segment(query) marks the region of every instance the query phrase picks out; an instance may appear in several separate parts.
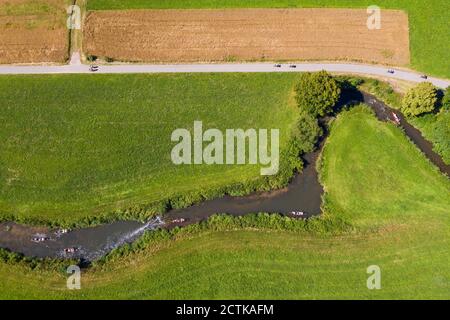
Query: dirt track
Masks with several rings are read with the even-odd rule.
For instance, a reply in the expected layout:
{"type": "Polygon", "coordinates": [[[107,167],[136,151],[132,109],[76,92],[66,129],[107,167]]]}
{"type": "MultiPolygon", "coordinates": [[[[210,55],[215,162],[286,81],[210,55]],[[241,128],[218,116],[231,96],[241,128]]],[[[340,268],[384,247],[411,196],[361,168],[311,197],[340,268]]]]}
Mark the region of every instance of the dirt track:
{"type": "Polygon", "coordinates": [[[380,30],[369,30],[366,25],[368,15],[366,10],[352,9],[228,9],[226,10],[154,10],[102,11],[89,13],[84,28],[84,48],[86,53],[102,57],[107,57],[122,61],[179,62],[254,60],[351,60],[400,65],[409,64],[409,45],[408,16],[402,11],[382,10],[382,26],[380,30]]]}
{"type": "Polygon", "coordinates": [[[58,0],[0,0],[0,64],[17,63],[58,62],[64,62],[68,56],[68,32],[65,24],[66,20],[66,10],[64,1],[58,0]]]}

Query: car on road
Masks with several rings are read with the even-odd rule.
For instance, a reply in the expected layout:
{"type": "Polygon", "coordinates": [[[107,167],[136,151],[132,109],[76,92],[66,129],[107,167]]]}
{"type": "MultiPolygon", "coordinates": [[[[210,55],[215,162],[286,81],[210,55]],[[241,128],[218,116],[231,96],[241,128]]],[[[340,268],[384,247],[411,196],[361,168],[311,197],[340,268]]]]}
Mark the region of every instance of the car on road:
{"type": "Polygon", "coordinates": [[[99,68],[98,65],[90,65],[89,71],[90,70],[91,72],[95,72],[98,71],[99,68]]]}
{"type": "Polygon", "coordinates": [[[298,67],[294,64],[292,64],[288,66],[290,67],[288,68],[294,68],[298,67]]]}
{"type": "Polygon", "coordinates": [[[422,79],[428,79],[428,76],[425,74],[424,74],[420,76],[422,79]]]}
{"type": "Polygon", "coordinates": [[[388,71],[387,72],[391,74],[394,74],[396,72],[392,69],[388,69],[388,71]]]}
{"type": "Polygon", "coordinates": [[[274,67],[277,68],[281,68],[281,64],[275,64],[274,67]]]}

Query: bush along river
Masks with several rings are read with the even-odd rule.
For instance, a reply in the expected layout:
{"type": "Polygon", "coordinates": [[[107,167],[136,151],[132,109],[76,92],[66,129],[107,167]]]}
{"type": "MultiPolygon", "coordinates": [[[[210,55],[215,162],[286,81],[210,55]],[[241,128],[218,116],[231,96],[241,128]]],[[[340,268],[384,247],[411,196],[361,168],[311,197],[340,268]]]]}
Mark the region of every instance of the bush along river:
{"type": "MultiPolygon", "coordinates": [[[[171,210],[162,216],[158,216],[145,223],[134,221],[119,221],[94,227],[83,228],[72,230],[51,230],[47,228],[23,225],[12,222],[0,223],[0,247],[32,257],[75,258],[87,261],[93,261],[105,255],[112,250],[135,240],[146,231],[162,228],[169,229],[199,222],[205,220],[213,214],[224,213],[236,216],[260,212],[277,213],[292,217],[305,219],[321,213],[321,198],[323,194],[323,189],[319,182],[316,167],[316,162],[324,144],[326,134],[320,142],[317,150],[303,156],[304,168],[302,172],[295,175],[290,184],[284,189],[238,197],[228,196],[204,202],[184,209],[171,210]]],[[[446,175],[450,177],[450,166],[445,164],[440,156],[433,151],[431,143],[424,139],[420,132],[408,123],[400,112],[389,107],[371,95],[363,92],[358,92],[349,99],[356,102],[364,102],[372,108],[380,121],[392,121],[402,127],[407,135],[428,158],[435,165],[446,175]]]]}

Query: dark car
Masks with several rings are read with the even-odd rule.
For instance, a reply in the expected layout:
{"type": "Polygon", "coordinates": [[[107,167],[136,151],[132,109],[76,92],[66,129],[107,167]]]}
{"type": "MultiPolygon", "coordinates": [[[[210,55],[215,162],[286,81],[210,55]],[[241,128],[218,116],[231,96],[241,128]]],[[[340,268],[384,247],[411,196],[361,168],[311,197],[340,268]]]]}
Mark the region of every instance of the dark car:
{"type": "Polygon", "coordinates": [[[428,76],[424,74],[420,76],[422,77],[420,78],[424,79],[428,79],[428,76]]]}
{"type": "Polygon", "coordinates": [[[294,68],[298,67],[294,64],[289,65],[290,68],[294,68]]]}
{"type": "Polygon", "coordinates": [[[387,72],[391,74],[394,74],[396,72],[392,69],[388,69],[388,71],[387,72]]]}
{"type": "Polygon", "coordinates": [[[277,68],[281,68],[281,64],[275,64],[274,67],[277,68]]]}

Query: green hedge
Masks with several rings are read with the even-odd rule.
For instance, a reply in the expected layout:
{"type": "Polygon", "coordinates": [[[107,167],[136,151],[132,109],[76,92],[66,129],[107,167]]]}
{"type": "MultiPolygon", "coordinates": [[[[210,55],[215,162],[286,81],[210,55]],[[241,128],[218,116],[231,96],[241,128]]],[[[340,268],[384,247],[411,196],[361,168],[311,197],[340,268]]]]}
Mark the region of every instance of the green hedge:
{"type": "Polygon", "coordinates": [[[4,248],[0,248],[0,261],[4,263],[11,264],[19,264],[24,266],[31,270],[58,270],[63,273],[65,273],[68,266],[73,265],[80,265],[81,261],[74,259],[64,259],[66,260],[55,258],[45,258],[27,257],[22,254],[13,252],[4,248]]]}

